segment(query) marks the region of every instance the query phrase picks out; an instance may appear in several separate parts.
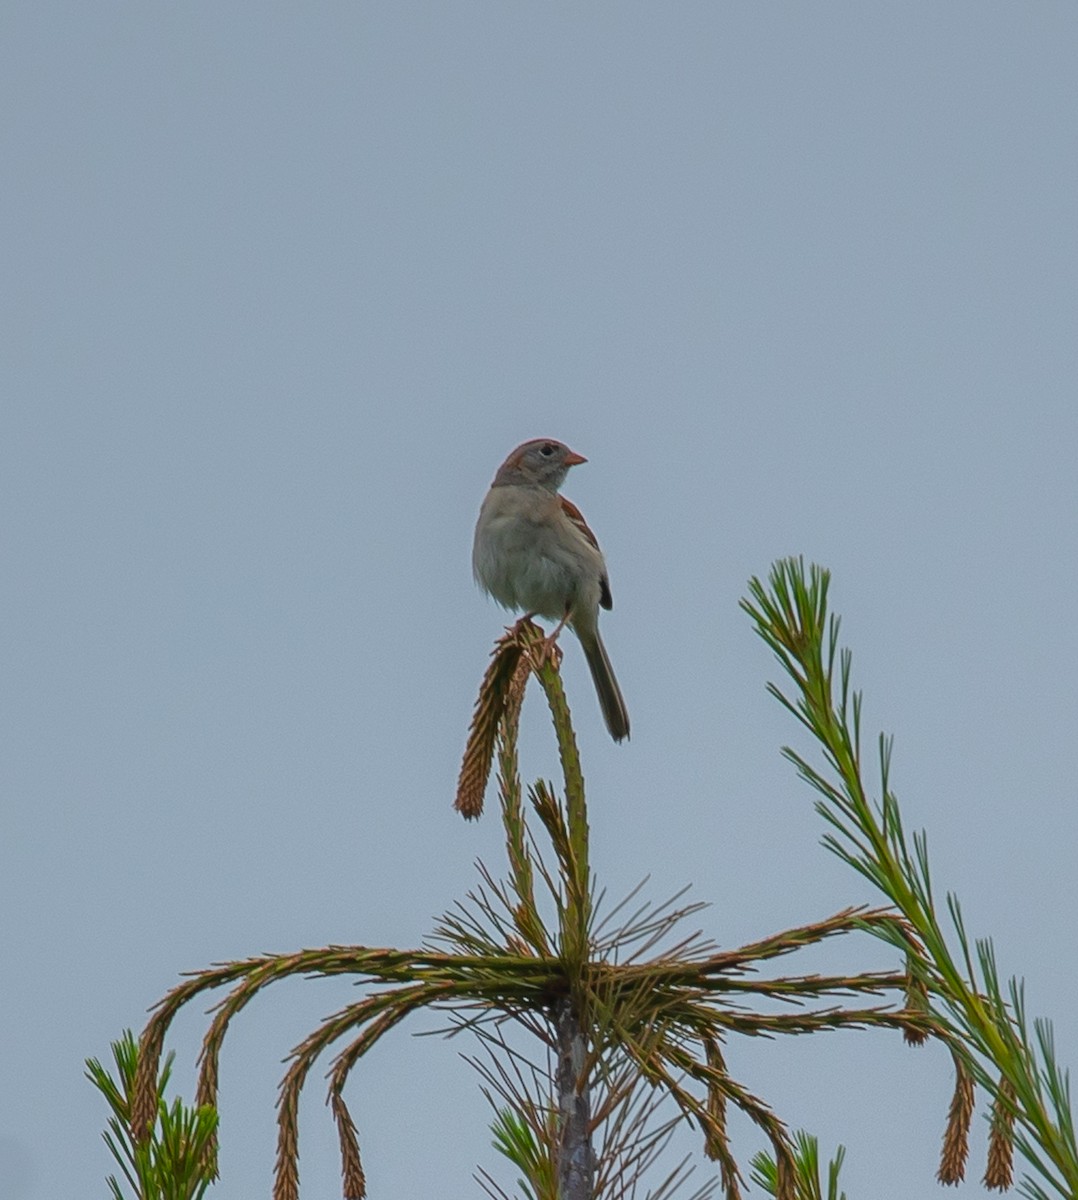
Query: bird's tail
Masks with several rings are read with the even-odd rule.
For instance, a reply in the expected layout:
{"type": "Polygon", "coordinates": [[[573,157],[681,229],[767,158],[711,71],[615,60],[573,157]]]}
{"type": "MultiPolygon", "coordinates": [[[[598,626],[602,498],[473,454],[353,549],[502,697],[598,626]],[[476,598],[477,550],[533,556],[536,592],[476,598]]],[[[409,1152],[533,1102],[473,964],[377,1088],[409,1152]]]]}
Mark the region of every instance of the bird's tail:
{"type": "Polygon", "coordinates": [[[577,630],[592,677],[606,725],[613,739],[619,742],[629,737],[630,727],[628,712],[604,645],[597,629],[586,633],[577,630]]]}

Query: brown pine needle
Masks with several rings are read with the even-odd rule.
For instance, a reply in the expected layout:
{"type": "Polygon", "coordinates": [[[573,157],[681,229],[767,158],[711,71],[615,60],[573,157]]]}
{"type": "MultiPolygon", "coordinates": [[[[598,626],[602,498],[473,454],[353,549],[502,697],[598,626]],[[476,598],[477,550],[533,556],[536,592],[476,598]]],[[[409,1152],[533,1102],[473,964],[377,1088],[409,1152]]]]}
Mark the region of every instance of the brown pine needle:
{"type": "MultiPolygon", "coordinates": [[[[914,971],[911,960],[907,962],[906,1008],[912,1014],[926,1020],[930,1017],[930,1007],[927,987],[914,971]]],[[[912,1024],[904,1028],[903,1035],[907,1044],[915,1046],[924,1044],[930,1036],[928,1030],[912,1024]]]]}
{"type": "Polygon", "coordinates": [[[1013,1182],[1014,1137],[1013,1139],[1015,1093],[1013,1086],[1004,1078],[1000,1082],[998,1094],[992,1107],[987,1164],[983,1182],[986,1189],[1003,1191],[1008,1190],[1013,1182]]]}
{"type": "Polygon", "coordinates": [[[954,1060],[956,1075],[955,1088],[949,1112],[937,1178],[940,1183],[946,1185],[956,1185],[964,1179],[969,1147],[969,1134],[974,1105],[974,1080],[962,1059],[955,1055],[954,1060]]]}
{"type": "Polygon", "coordinates": [[[345,1200],[366,1200],[366,1183],[361,1161],[356,1128],[342,1096],[336,1092],[331,1095],[331,1105],[338,1128],[342,1159],[343,1195],[345,1200]]]}
{"type": "MultiPolygon", "coordinates": [[[[727,1131],[727,1108],[725,1092],[718,1086],[713,1078],[709,1078],[707,1084],[707,1111],[712,1123],[705,1130],[705,1153],[708,1158],[719,1163],[721,1180],[727,1200],[741,1200],[740,1184],[741,1178],[729,1142],[727,1131]]],[[[719,1043],[714,1039],[706,1039],[705,1048],[707,1066],[713,1071],[726,1075],[726,1067],[719,1043]]]]}
{"type": "Polygon", "coordinates": [[[164,1029],[161,1023],[151,1020],[140,1039],[130,1115],[130,1130],[133,1141],[137,1144],[144,1144],[149,1141],[150,1135],[157,1118],[158,1104],[158,1069],[164,1041],[164,1029]]]}
{"type": "Polygon", "coordinates": [[[479,690],[460,773],[454,807],[467,819],[477,819],[482,813],[485,792],[492,764],[498,730],[510,704],[516,702],[516,694],[522,693],[523,683],[517,683],[516,676],[524,648],[519,637],[523,623],[519,622],[497,642],[479,690]]]}
{"type": "Polygon", "coordinates": [[[278,1139],[273,1200],[299,1200],[298,1155],[298,1087],[289,1085],[297,1069],[294,1063],[282,1083],[280,1108],[278,1116],[278,1139]]]}

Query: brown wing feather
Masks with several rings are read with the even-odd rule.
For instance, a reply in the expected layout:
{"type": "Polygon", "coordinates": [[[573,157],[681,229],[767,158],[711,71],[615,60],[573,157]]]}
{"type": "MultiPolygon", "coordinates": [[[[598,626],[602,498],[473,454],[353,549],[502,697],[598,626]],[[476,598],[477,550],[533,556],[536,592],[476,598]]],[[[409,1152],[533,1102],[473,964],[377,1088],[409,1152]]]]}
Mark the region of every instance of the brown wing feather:
{"type": "Polygon", "coordinates": [[[565,514],[596,550],[599,550],[599,545],[595,536],[588,526],[581,512],[573,503],[563,496],[559,495],[558,499],[565,514]]]}
{"type": "MultiPolygon", "coordinates": [[[[571,501],[559,494],[558,500],[564,513],[578,530],[595,549],[601,553],[597,539],[588,526],[581,512],[571,501]]],[[[607,610],[612,609],[612,597],[607,576],[605,572],[600,578],[600,606],[607,610]]]]}

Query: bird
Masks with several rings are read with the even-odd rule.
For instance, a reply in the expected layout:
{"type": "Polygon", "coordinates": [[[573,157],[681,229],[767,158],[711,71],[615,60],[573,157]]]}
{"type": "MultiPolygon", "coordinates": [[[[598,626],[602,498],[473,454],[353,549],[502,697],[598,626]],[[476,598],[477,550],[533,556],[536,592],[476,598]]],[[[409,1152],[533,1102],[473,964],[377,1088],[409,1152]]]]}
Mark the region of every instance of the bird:
{"type": "Polygon", "coordinates": [[[474,579],[502,607],[559,622],[548,640],[551,644],[566,624],[579,640],[588,664],[606,726],[616,743],[630,737],[628,712],[598,628],[598,608],[613,608],[606,565],[596,538],[576,506],[558,493],[570,468],[588,460],[556,439],[540,438],[521,443],[502,463],[482,504],[475,529],[472,560],[474,579]]]}

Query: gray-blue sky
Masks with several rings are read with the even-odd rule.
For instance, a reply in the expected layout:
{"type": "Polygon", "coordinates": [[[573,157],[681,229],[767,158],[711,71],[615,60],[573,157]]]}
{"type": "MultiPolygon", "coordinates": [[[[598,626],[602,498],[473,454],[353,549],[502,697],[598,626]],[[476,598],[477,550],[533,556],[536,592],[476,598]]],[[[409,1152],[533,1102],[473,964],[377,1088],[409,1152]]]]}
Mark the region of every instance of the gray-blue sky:
{"type": "MultiPolygon", "coordinates": [[[[910,824],[927,826],[939,886],[961,894],[972,930],[994,934],[1005,970],[1026,974],[1032,1010],[1055,1016],[1064,1061],[1076,1062],[1075,870],[1076,484],[1078,13],[1065,3],[437,5],[57,4],[9,3],[0,41],[4,329],[4,758],[0,944],[4,970],[0,1190],[13,1200],[97,1194],[109,1160],[97,1137],[105,1115],[80,1070],[185,971],[230,956],[337,941],[413,945],[474,879],[473,858],[500,863],[497,823],[464,826],[449,805],[475,687],[502,616],[473,589],[468,556],[475,511],[498,461],[520,439],[552,434],[590,457],[567,486],[605,545],[616,603],[603,628],[634,719],[630,745],[609,743],[575,648],[565,666],[590,782],[596,863],[614,895],[650,873],[656,897],[691,881],[715,938],[728,945],[872,896],[818,846],[821,823],[776,748],[795,733],[762,687],[776,673],[736,607],[747,577],[791,551],[831,565],[870,725],[896,732],[895,781],[910,824]]],[[[929,1196],[950,1083],[944,1056],[850,1033],[810,1043],[735,1047],[731,1064],[791,1122],[847,1144],[850,1198],[929,1196]]],[[[455,1047],[399,1036],[359,1071],[353,1089],[373,1196],[475,1195],[471,1165],[491,1162],[484,1104],[455,1047]]],[[[278,1059],[348,988],[290,984],[244,1013],[223,1060],[223,1198],[268,1191],[278,1059]]],[[[302,1126],[305,1195],[337,1195],[334,1136],[315,1082],[302,1126]]],[[[537,708],[525,728],[526,772],[552,770],[549,737],[537,708]]],[[[188,1087],[200,1021],[178,1022],[179,1079],[188,1087]]],[[[876,961],[850,946],[829,961],[876,961]]]]}

